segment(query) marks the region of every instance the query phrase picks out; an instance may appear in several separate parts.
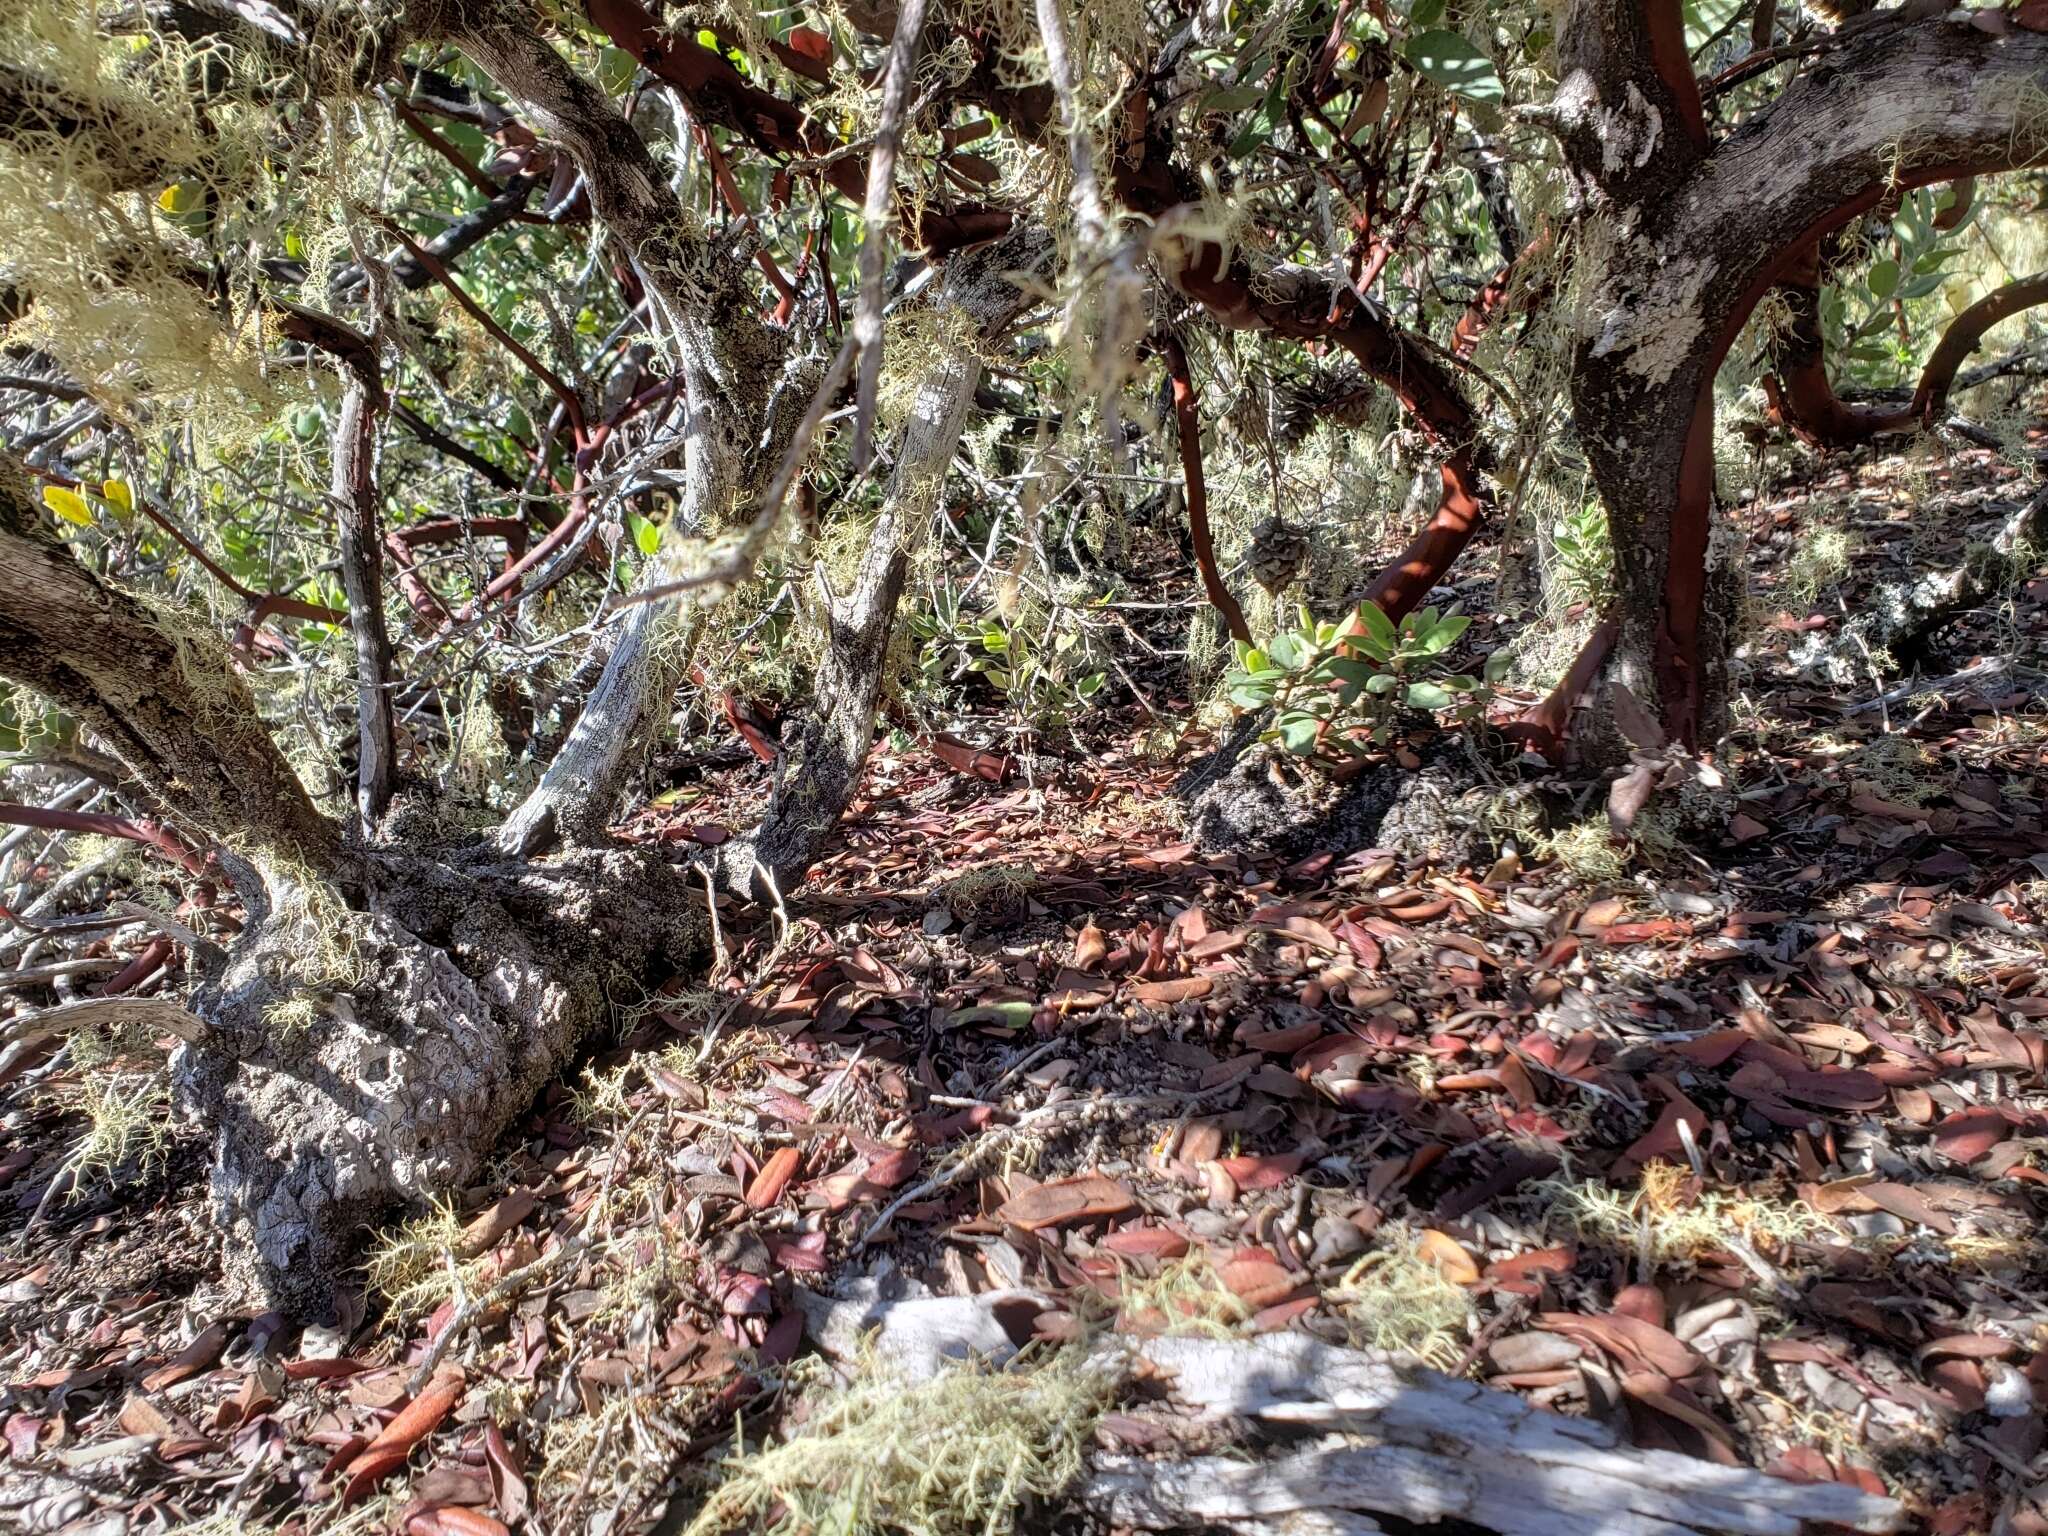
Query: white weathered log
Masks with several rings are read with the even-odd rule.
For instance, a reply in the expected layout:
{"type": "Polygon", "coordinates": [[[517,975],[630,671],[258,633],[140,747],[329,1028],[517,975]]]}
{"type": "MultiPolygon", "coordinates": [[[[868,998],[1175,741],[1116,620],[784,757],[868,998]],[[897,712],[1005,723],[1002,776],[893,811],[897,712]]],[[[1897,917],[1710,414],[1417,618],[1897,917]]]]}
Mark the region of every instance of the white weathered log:
{"type": "Polygon", "coordinates": [[[1628,1448],[1604,1425],[1545,1412],[1512,1395],[1296,1334],[1250,1341],[1159,1339],[1141,1345],[1140,1359],[1170,1379],[1174,1396],[1205,1418],[1237,1417],[1274,1425],[1337,1431],[1260,1461],[1212,1456],[1154,1462],[1129,1457],[1101,1460],[1083,1494],[1113,1521],[1158,1530],[1339,1510],[1381,1512],[1420,1522],[1456,1518],[1515,1536],[1684,1536],[1696,1530],[1797,1536],[1803,1520],[1826,1521],[1873,1533],[1896,1529],[1903,1519],[1898,1503],[1841,1484],[1801,1484],[1670,1453],[1628,1448]]]}

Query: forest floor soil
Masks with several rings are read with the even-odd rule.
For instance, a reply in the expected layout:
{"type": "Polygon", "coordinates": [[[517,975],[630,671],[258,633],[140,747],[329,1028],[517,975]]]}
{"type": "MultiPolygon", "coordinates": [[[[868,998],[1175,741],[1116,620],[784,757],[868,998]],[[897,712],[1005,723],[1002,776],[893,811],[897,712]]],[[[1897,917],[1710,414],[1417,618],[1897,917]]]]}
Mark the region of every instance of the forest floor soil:
{"type": "MultiPolygon", "coordinates": [[[[1029,1291],[1027,1334],[1299,1331],[1416,1356],[1563,1412],[1607,1419],[1631,1444],[1893,1493],[1931,1531],[2041,1530],[2048,1333],[2048,565],[1941,634],[1911,688],[1879,676],[1853,695],[1801,679],[1786,658],[1799,637],[1841,622],[1872,583],[1995,525],[2026,488],[1985,454],[1945,460],[1849,459],[1738,510],[1757,558],[1736,731],[1722,757],[1739,810],[1716,843],[1640,834],[1627,857],[1596,837],[1507,826],[1489,862],[1457,868],[1371,848],[1262,859],[1198,851],[1182,834],[1171,786],[1206,741],[1164,682],[1144,712],[999,784],[956,771],[913,741],[885,741],[826,861],[781,912],[721,910],[722,963],[628,1008],[620,1032],[507,1136],[491,1177],[438,1211],[366,1237],[367,1266],[342,1315],[313,1325],[222,1311],[195,1143],[178,1134],[147,1172],[45,1200],[82,1128],[83,1067],[12,1086],[0,1179],[0,1526],[38,1531],[680,1529],[732,1443],[803,1420],[788,1362],[810,1347],[799,1295],[879,1276],[942,1296],[1029,1291]],[[450,1326],[434,1386],[414,1381],[450,1326]]],[[[749,823],[768,780],[752,762],[691,774],[619,826],[686,852],[749,823]]],[[[1556,774],[1545,791],[1593,822],[1602,786],[1556,774]]],[[[1112,1413],[1096,1442],[1131,1451],[1112,1413]]]]}

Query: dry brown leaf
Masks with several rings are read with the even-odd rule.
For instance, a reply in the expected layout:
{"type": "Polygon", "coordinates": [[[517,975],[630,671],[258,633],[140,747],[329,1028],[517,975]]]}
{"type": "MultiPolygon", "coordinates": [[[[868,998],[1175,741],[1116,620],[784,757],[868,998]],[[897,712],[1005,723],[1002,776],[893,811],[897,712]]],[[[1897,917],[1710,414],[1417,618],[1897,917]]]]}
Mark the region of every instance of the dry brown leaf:
{"type": "Polygon", "coordinates": [[[1031,1231],[1122,1214],[1135,1208],[1137,1201],[1126,1185],[1098,1174],[1088,1174],[1041,1184],[1011,1197],[995,1213],[1000,1221],[1031,1231]]]}

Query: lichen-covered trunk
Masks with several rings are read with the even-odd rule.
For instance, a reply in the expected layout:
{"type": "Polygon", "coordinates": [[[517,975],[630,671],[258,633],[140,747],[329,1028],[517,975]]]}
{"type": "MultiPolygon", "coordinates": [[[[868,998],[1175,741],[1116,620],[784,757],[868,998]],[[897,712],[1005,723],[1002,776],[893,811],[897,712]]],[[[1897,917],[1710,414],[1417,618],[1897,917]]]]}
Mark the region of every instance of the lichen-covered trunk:
{"type": "MultiPolygon", "coordinates": [[[[790,891],[816,861],[856,793],[874,739],[891,637],[908,567],[908,543],[920,536],[940,498],[983,369],[974,343],[958,340],[943,344],[923,378],[899,440],[885,502],[849,591],[835,594],[822,570],[815,573],[815,615],[827,641],[808,720],[798,744],[778,766],[774,798],[755,831],[722,845],[716,858],[725,887],[766,900],[790,891]]],[[[968,330],[984,346],[1013,321],[1027,297],[1015,278],[1044,266],[1052,247],[1044,230],[1031,228],[950,259],[936,303],[946,327],[968,330]]]]}
{"type": "Polygon", "coordinates": [[[1725,730],[1728,694],[1727,671],[1739,565],[1730,547],[1731,533],[1715,521],[1711,361],[1703,349],[1654,383],[1632,373],[1624,362],[1585,346],[1576,357],[1571,381],[1575,414],[1608,516],[1617,577],[1609,617],[1616,626],[1605,677],[1628,688],[1661,721],[1667,740],[1692,748],[1711,745],[1725,730]]]}
{"type": "Polygon", "coordinates": [[[702,957],[703,923],[682,874],[643,850],[584,851],[543,865],[501,861],[473,848],[444,855],[374,854],[377,911],[344,908],[318,887],[273,887],[274,900],[202,982],[192,1002],[207,1031],[172,1060],[177,1104],[211,1139],[213,1201],[229,1283],[245,1298],[310,1316],[324,1310],[366,1224],[397,1204],[419,1204],[473,1182],[505,1130],[568,1065],[620,993],[640,991],[702,957]]]}
{"type": "Polygon", "coordinates": [[[504,860],[486,847],[433,852],[347,843],[303,793],[216,636],[183,626],[91,572],[57,539],[17,468],[0,460],[0,674],[35,686],[76,716],[129,776],[123,788],[162,810],[231,869],[245,907],[245,926],[229,950],[197,953],[196,1029],[174,1058],[175,1105],[213,1144],[212,1190],[229,1278],[247,1299],[306,1313],[323,1309],[366,1220],[396,1203],[421,1201],[471,1181],[503,1132],[605,1017],[609,998],[642,990],[701,958],[699,898],[681,872],[643,849],[587,850],[539,864],[504,860]]]}
{"type": "Polygon", "coordinates": [[[339,829],[317,810],[262,725],[253,699],[220,645],[194,620],[187,635],[169,610],[156,610],[85,568],[56,536],[22,467],[0,456],[0,675],[28,685],[63,705],[125,770],[136,789],[190,832],[259,864],[286,864],[332,877],[344,863],[339,829]]]}
{"type": "Polygon", "coordinates": [[[1758,300],[1830,231],[1912,187],[2048,159],[2048,132],[2033,107],[2048,80],[2048,37],[2022,30],[1995,35],[1947,15],[1845,37],[1826,68],[1805,73],[1772,104],[1716,140],[1703,117],[1676,0],[1571,0],[1558,24],[1558,88],[1544,112],[1563,147],[1577,227],[1571,322],[1577,333],[1571,384],[1575,418],[1610,516],[1617,562],[1617,634],[1607,675],[1651,707],[1667,740],[1695,749],[1710,746],[1725,726],[1728,627],[1738,570],[1713,516],[1713,376],[1758,300]]]}

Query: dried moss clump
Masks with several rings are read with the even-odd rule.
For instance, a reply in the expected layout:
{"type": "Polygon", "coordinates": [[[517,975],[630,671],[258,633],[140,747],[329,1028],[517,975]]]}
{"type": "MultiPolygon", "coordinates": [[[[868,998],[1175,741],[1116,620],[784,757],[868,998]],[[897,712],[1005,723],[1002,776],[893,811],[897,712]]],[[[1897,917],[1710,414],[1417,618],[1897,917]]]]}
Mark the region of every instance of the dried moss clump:
{"type": "Polygon", "coordinates": [[[1777,1249],[1790,1242],[1838,1237],[1834,1224],[1802,1202],[1709,1190],[1690,1200],[1685,1197],[1691,1170],[1654,1160],[1643,1168],[1637,1191],[1615,1190],[1603,1184],[1554,1179],[1532,1187],[1532,1193],[1545,1201],[1551,1224],[1578,1237],[1639,1253],[1654,1263],[1689,1263],[1702,1253],[1723,1248],[1730,1235],[1765,1249],[1777,1249]]]}
{"type": "Polygon", "coordinates": [[[915,1386],[877,1359],[866,1358],[843,1388],[817,1402],[809,1420],[781,1443],[734,1457],[686,1536],[741,1530],[775,1536],[884,1536],[1003,1536],[1019,1529],[1031,1502],[1057,1496],[1084,1471],[1084,1451],[1118,1384],[1115,1374],[1072,1347],[1003,1371],[963,1366],[915,1386]]]}
{"type": "Polygon", "coordinates": [[[1441,1265],[1426,1252],[1418,1235],[1390,1229],[1388,1245],[1362,1257],[1326,1297],[1329,1308],[1346,1330],[1347,1342],[1356,1347],[1408,1355],[1440,1370],[1454,1370],[1468,1343],[1474,1303],[1465,1288],[1445,1275],[1441,1265]]]}

